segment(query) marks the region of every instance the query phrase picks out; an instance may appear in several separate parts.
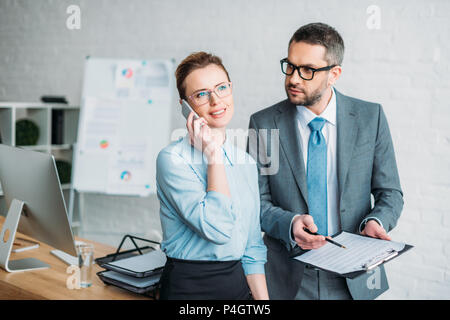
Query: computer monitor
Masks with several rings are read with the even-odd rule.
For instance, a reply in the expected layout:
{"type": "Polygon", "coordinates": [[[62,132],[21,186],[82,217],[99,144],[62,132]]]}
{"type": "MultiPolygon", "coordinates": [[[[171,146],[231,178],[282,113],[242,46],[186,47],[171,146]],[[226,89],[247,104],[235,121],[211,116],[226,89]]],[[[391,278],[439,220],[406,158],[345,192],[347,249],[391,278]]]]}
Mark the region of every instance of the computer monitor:
{"type": "Polygon", "coordinates": [[[73,256],[77,256],[74,240],[55,163],[54,157],[50,154],[35,151],[31,151],[0,144],[0,179],[6,204],[9,208],[0,236],[0,267],[10,272],[22,271],[49,268],[47,264],[35,258],[29,258],[18,260],[9,260],[12,246],[15,238],[16,230],[24,234],[73,256]]]}

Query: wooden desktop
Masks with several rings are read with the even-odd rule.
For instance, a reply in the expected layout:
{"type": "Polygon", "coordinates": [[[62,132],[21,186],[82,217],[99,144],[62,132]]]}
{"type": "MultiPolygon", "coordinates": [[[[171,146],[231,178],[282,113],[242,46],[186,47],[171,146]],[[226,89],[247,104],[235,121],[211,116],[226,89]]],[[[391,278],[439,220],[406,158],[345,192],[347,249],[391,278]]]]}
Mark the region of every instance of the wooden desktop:
{"type": "MultiPolygon", "coordinates": [[[[50,265],[50,268],[41,270],[10,273],[0,268],[0,299],[11,299],[78,300],[111,300],[150,299],[147,297],[140,295],[109,285],[105,285],[98,277],[95,273],[104,270],[94,263],[92,276],[93,282],[92,286],[88,288],[72,289],[66,288],[66,281],[70,274],[66,273],[67,265],[49,252],[55,249],[39,241],[40,245],[39,248],[25,251],[18,253],[11,253],[10,259],[12,260],[30,257],[36,258],[50,265]]],[[[101,257],[116,251],[116,248],[96,242],[76,237],[77,240],[83,241],[94,245],[94,258],[101,257]]],[[[4,221],[4,217],[0,215],[0,231],[4,221]]],[[[30,238],[18,233],[16,234],[23,238],[30,238]]]]}

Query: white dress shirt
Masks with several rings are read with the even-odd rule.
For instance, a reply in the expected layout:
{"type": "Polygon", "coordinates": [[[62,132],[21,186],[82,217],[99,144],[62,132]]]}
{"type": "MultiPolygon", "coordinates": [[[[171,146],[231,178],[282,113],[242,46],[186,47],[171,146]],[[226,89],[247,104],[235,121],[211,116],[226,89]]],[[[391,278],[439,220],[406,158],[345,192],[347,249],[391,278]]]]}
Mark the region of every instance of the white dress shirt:
{"type": "Polygon", "coordinates": [[[297,105],[297,124],[299,132],[300,141],[300,145],[303,155],[305,169],[305,173],[307,170],[308,146],[311,130],[307,124],[315,118],[320,117],[326,120],[324,127],[322,129],[322,133],[326,141],[327,147],[327,197],[328,235],[331,236],[341,231],[341,226],[339,212],[339,196],[337,172],[337,134],[336,111],[336,96],[333,88],[332,90],[332,96],[325,110],[319,115],[317,115],[304,106],[297,105]]]}
{"type": "MultiPolygon", "coordinates": [[[[325,110],[319,115],[317,115],[304,106],[297,105],[297,126],[299,131],[300,145],[304,161],[305,173],[307,170],[308,148],[309,139],[311,132],[308,123],[317,117],[325,118],[326,122],[322,129],[322,133],[327,143],[327,205],[328,235],[333,236],[341,231],[339,195],[337,172],[337,146],[336,97],[334,89],[332,87],[332,96],[325,110]]],[[[376,220],[380,226],[384,228],[380,220],[374,217],[364,219],[360,224],[359,231],[360,233],[369,220],[376,220]]],[[[291,243],[293,248],[296,244],[290,233],[291,243]]],[[[292,230],[292,223],[295,217],[291,221],[291,225],[289,230],[292,230]]]]}

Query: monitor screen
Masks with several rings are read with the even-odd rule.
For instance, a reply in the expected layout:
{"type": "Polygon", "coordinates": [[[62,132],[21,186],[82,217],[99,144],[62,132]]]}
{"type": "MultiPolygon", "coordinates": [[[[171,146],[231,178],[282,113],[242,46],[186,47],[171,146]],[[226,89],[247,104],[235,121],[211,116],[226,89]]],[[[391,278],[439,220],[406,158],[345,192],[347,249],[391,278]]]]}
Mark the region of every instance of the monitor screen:
{"type": "Polygon", "coordinates": [[[14,198],[24,203],[23,212],[20,217],[17,231],[65,252],[73,256],[77,256],[73,235],[68,217],[63,195],[56,168],[54,157],[50,154],[22,149],[0,144],[0,179],[7,208],[9,208],[14,198]]]}

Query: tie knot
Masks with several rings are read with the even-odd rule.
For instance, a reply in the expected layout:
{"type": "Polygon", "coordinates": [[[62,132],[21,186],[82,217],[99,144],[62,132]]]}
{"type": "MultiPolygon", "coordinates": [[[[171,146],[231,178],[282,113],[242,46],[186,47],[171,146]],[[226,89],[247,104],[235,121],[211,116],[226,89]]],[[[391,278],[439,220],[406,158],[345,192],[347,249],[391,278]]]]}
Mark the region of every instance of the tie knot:
{"type": "Polygon", "coordinates": [[[317,117],[312,120],[312,121],[308,123],[308,125],[312,131],[321,131],[326,121],[326,120],[320,117],[317,117]]]}

